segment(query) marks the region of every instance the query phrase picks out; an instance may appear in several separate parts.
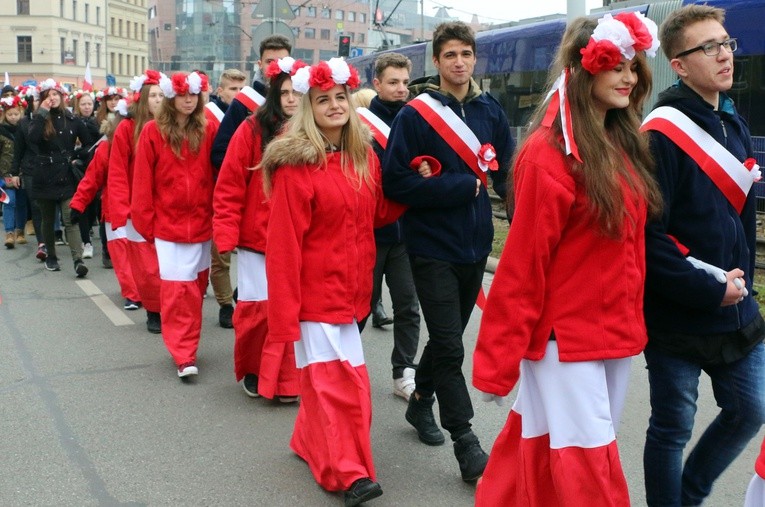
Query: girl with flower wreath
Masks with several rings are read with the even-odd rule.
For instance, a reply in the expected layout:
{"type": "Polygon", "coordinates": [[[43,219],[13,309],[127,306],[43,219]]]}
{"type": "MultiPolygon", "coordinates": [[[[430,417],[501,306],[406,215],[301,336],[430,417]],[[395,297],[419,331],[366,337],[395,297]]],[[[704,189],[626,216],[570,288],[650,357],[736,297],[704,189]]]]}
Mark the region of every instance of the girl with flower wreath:
{"type": "Polygon", "coordinates": [[[473,383],[485,400],[500,403],[520,379],[518,394],[506,424],[496,441],[476,493],[476,505],[551,506],[627,506],[631,503],[615,440],[626,394],[631,358],[643,351],[647,341],[643,310],[646,217],[658,213],[662,200],[652,174],[654,168],[645,136],[639,132],[643,102],[651,88],[651,74],[644,55],[654,56],[658,44],[656,24],[637,13],[626,13],[595,20],[580,18],[568,24],[551,71],[552,91],[535,113],[530,134],[515,157],[513,173],[513,222],[485,306],[474,356],[473,383]]]}
{"type": "Polygon", "coordinates": [[[154,120],[147,123],[140,135],[135,157],[134,186],[131,202],[131,214],[136,231],[156,248],[161,284],[160,298],[163,340],[177,367],[177,376],[183,378],[198,374],[197,353],[201,331],[203,295],[208,284],[212,233],[213,168],[209,158],[216,127],[206,120],[201,96],[202,80],[197,72],[173,74],[172,78],[162,77],[159,84],[165,97],[154,120]]]}
{"type": "Polygon", "coordinates": [[[370,441],[371,411],[370,385],[357,324],[369,314],[375,253],[373,228],[394,221],[402,211],[383,200],[377,159],[371,148],[368,132],[349,103],[349,90],[359,85],[357,72],[339,57],[334,59],[298,69],[292,79],[292,87],[303,95],[297,114],[287,123],[286,132],[267,146],[261,164],[265,189],[271,200],[265,255],[268,284],[268,342],[293,343],[300,375],[301,401],[290,445],[293,451],[306,461],[318,484],[328,491],[344,491],[345,506],[356,505],[383,494],[377,482],[370,441]]]}
{"type": "Polygon", "coordinates": [[[164,74],[148,69],[143,75],[134,77],[130,82],[130,88],[133,93],[126,118],[117,125],[110,145],[107,189],[111,232],[106,231],[110,252],[120,257],[123,253],[114,251],[123,249],[137,289],[138,300],[126,296],[125,309],[143,306],[147,313],[147,331],[158,335],[161,331],[160,300],[160,278],[156,250],[154,244],[147,241],[136,231],[131,218],[130,202],[134,191],[143,192],[148,190],[144,182],[139,182],[135,189],[133,178],[136,146],[141,132],[146,124],[158,113],[164,96],[159,83],[164,74]]]}
{"type": "Polygon", "coordinates": [[[306,64],[289,57],[271,62],[266,72],[269,85],[265,103],[237,129],[229,144],[215,187],[213,229],[215,243],[222,254],[238,249],[237,264],[238,297],[233,316],[235,337],[234,362],[236,380],[241,381],[245,393],[251,397],[263,396],[272,400],[276,395],[282,403],[296,401],[300,388],[293,346],[288,343],[267,341],[267,282],[265,268],[266,231],[270,214],[270,204],[264,194],[262,171],[253,169],[260,163],[265,147],[276,137],[288,119],[297,112],[301,94],[293,90],[291,75],[306,64]]]}
{"type": "Polygon", "coordinates": [[[96,114],[96,124],[101,128],[105,121],[110,121],[115,118],[117,105],[120,100],[126,98],[128,94],[127,90],[124,88],[114,86],[110,86],[96,93],[96,99],[98,103],[98,108],[96,114]]]}
{"type": "Polygon", "coordinates": [[[22,187],[20,177],[12,171],[15,146],[15,135],[18,123],[22,119],[27,103],[24,97],[16,95],[0,98],[0,151],[0,187],[4,187],[9,201],[3,205],[3,221],[5,233],[5,239],[4,246],[9,249],[14,248],[16,244],[27,244],[24,231],[27,214],[27,191],[22,187]]]}

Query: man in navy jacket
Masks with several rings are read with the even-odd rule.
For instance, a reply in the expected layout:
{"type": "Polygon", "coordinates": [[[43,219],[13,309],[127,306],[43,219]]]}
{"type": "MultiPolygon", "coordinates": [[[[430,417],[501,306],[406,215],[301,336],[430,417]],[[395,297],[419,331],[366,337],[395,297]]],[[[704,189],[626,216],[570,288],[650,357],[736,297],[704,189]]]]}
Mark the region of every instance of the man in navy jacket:
{"type": "MultiPolygon", "coordinates": [[[[482,476],[488,458],[471,428],[473,410],[462,369],[464,350],[462,336],[481,288],[484,268],[492,247],[493,231],[491,202],[484,181],[453,148],[454,141],[443,139],[456,136],[452,128],[437,132],[409,102],[399,113],[393,123],[383,161],[383,188],[387,197],[411,206],[403,218],[403,232],[418,296],[429,334],[415,377],[416,387],[407,407],[406,420],[417,429],[420,440],[429,445],[441,445],[445,440],[433,417],[434,394],[438,400],[441,425],[450,432],[462,477],[467,482],[482,476]],[[440,162],[440,173],[423,179],[409,164],[422,155],[440,162]]],[[[439,75],[415,83],[409,88],[415,93],[427,94],[459,117],[451,127],[468,127],[482,146],[491,144],[497,156],[498,171],[489,171],[496,192],[504,198],[506,176],[514,146],[505,114],[497,101],[480,90],[472,75],[476,59],[474,33],[462,21],[439,24],[433,36],[433,61],[439,75]]]]}
{"type": "MultiPolygon", "coordinates": [[[[706,171],[689,152],[693,152],[669,131],[651,131],[651,148],[657,164],[657,176],[664,199],[663,216],[647,225],[645,315],[649,338],[645,354],[650,381],[651,414],[644,453],[646,498],[648,505],[700,505],[719,476],[758,431],[765,420],[765,352],[763,348],[765,325],[752,294],[755,248],[755,198],[753,189],[738,203],[720,188],[720,177],[706,171]],[[683,464],[683,451],[692,433],[701,370],[709,375],[720,412],[683,464]]],[[[660,28],[660,43],[680,81],[659,95],[657,107],[666,106],[680,112],[714,139],[701,146],[703,152],[713,154],[718,142],[732,157],[729,166],[741,171],[737,164],[753,156],[749,127],[736,111],[731,100],[725,93],[733,84],[733,53],[737,47],[723,26],[724,11],[704,5],[690,5],[672,13],[660,28]]]]}

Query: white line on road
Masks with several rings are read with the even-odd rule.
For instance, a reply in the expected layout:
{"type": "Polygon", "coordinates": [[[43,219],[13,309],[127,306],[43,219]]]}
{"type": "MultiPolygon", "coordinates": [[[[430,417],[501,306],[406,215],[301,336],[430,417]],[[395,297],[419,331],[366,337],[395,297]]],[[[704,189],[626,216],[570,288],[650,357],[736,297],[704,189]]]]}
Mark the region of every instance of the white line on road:
{"type": "Polygon", "coordinates": [[[94,283],[89,280],[78,280],[76,282],[83,291],[95,304],[112,322],[116,326],[134,325],[135,323],[116,306],[94,283]]]}

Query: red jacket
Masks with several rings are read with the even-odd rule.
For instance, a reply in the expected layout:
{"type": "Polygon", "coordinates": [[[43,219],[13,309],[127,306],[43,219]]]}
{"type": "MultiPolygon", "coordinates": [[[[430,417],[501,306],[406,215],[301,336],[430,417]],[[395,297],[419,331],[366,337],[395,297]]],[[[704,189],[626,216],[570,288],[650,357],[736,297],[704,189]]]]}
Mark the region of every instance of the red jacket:
{"type": "Polygon", "coordinates": [[[111,144],[109,159],[109,167],[107,179],[107,188],[108,200],[111,208],[109,211],[113,230],[125,226],[130,215],[134,161],[133,157],[134,145],[133,131],[135,126],[133,118],[128,118],[121,121],[117,126],[111,144]]]}
{"type": "Polygon", "coordinates": [[[327,168],[317,164],[285,165],[276,170],[271,201],[271,214],[267,230],[266,263],[269,303],[268,307],[269,339],[279,342],[296,341],[300,339],[299,321],[310,321],[334,324],[349,324],[369,315],[373,270],[376,253],[373,228],[396,220],[403,208],[383,199],[377,159],[370,147],[368,158],[374,186],[352,184],[340,168],[340,152],[327,153],[327,168]]]}
{"type": "MultiPolygon", "coordinates": [[[[70,207],[82,213],[85,209],[94,199],[98,191],[105,188],[107,184],[107,180],[109,164],[109,142],[105,140],[99,143],[87,168],[85,175],[79,184],[70,204],[70,207]]],[[[108,202],[108,190],[102,191],[101,206],[101,219],[105,222],[110,222],[108,202]]]]}
{"type": "Polygon", "coordinates": [[[209,157],[214,134],[214,126],[206,122],[206,131],[197,153],[190,152],[187,141],[183,142],[180,160],[164,140],[154,120],[146,124],[140,136],[135,158],[134,179],[135,191],[132,196],[131,206],[132,220],[137,231],[149,242],[156,238],[177,243],[200,243],[212,238],[212,214],[213,168],[209,157]]]}
{"type": "Polygon", "coordinates": [[[213,234],[215,243],[221,253],[229,252],[238,246],[264,253],[266,249],[266,233],[270,212],[270,206],[263,189],[262,170],[252,170],[260,162],[262,154],[261,145],[262,135],[260,125],[253,115],[239,126],[231,139],[215,186],[213,206],[214,210],[213,223],[213,234]]]}
{"type": "Polygon", "coordinates": [[[583,185],[576,183],[571,172],[571,157],[566,157],[548,140],[549,130],[541,129],[533,133],[520,152],[514,170],[516,208],[504,250],[490,289],[474,355],[473,385],[481,391],[505,396],[518,381],[520,359],[538,360],[542,358],[552,330],[557,341],[561,361],[568,362],[621,358],[636,355],[643,350],[647,340],[643,311],[645,268],[645,241],[646,203],[623,183],[622,190],[627,214],[620,238],[612,239],[603,236],[590,210],[583,185]]]}

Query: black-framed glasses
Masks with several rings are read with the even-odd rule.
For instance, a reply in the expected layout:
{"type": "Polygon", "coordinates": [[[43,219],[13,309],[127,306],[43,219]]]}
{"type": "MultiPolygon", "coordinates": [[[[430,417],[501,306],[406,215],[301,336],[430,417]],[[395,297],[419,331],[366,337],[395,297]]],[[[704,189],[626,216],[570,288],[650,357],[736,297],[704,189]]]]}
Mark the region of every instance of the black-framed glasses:
{"type": "Polygon", "coordinates": [[[706,56],[716,56],[720,53],[721,47],[725,47],[727,51],[732,53],[737,50],[737,39],[732,38],[721,42],[716,42],[712,41],[684,51],[676,55],[675,58],[677,58],[691,54],[697,51],[702,50],[706,56]]]}

